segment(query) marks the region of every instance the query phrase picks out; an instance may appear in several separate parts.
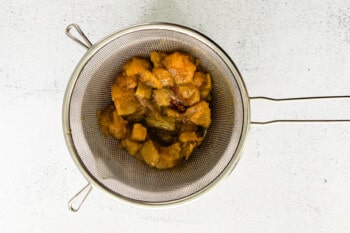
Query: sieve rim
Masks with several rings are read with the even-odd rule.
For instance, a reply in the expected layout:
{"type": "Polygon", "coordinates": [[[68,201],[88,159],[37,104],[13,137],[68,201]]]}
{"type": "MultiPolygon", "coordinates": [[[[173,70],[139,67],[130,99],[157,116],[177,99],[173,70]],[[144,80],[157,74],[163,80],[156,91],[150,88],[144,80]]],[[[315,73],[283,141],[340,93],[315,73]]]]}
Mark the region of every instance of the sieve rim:
{"type": "Polygon", "coordinates": [[[178,205],[190,202],[201,196],[214,188],[229,175],[230,175],[240,159],[243,147],[250,125],[250,104],[248,92],[242,76],[234,63],[222,48],[212,40],[205,35],[191,28],[175,24],[158,22],[156,23],[150,23],[134,25],[114,32],[103,38],[91,46],[81,58],[73,72],[67,85],[64,97],[62,111],[62,117],[63,131],[67,147],[75,164],[88,182],[99,190],[128,204],[132,204],[138,206],[161,207],[178,205]],[[238,144],[228,164],[216,178],[206,186],[196,192],[182,198],[169,201],[156,202],[136,200],[117,193],[104,186],[101,182],[90,173],[82,161],[75,147],[72,136],[69,118],[70,112],[70,104],[73,91],[78,78],[83,69],[93,55],[106,45],[117,38],[133,32],[152,29],[165,30],[179,32],[185,34],[198,40],[211,47],[225,63],[235,78],[242,98],[243,116],[242,128],[238,144]]]}

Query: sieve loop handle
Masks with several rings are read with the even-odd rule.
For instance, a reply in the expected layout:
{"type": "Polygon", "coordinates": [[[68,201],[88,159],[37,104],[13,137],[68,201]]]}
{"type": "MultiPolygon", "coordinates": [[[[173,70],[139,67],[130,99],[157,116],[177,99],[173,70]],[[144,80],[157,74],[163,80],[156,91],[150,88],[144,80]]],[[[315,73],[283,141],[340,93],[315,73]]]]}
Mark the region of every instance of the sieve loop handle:
{"type": "Polygon", "coordinates": [[[68,207],[70,211],[75,212],[79,211],[82,205],[85,201],[87,197],[90,193],[92,189],[92,187],[90,183],[89,183],[84,187],[75,195],[72,198],[68,203],[68,207]]]}
{"type": "Polygon", "coordinates": [[[92,47],[92,43],[90,41],[84,33],[77,24],[73,23],[74,24],[71,24],[66,27],[66,31],[65,31],[67,36],[69,37],[74,41],[85,48],[88,49],[92,47]],[[71,31],[74,29],[76,31],[81,38],[81,39],[78,38],[71,33],[71,31]]]}
{"type": "MultiPolygon", "coordinates": [[[[252,124],[259,125],[264,125],[278,123],[337,123],[335,122],[344,123],[349,122],[350,124],[350,119],[274,119],[276,120],[264,121],[253,121],[249,122],[252,124]]],[[[350,99],[350,96],[346,95],[341,95],[343,96],[321,96],[307,97],[285,98],[272,98],[263,96],[249,97],[250,101],[259,100],[264,100],[276,102],[300,101],[314,100],[327,99],[350,99]]]]}

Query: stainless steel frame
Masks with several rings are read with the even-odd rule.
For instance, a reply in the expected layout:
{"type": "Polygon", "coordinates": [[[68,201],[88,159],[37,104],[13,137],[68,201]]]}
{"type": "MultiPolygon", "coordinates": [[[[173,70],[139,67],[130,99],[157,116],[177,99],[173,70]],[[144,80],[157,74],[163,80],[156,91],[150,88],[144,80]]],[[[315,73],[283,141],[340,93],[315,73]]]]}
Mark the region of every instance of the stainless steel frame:
{"type": "Polygon", "coordinates": [[[104,193],[110,194],[113,197],[123,201],[129,204],[134,204],[140,206],[162,207],[166,206],[182,204],[191,201],[207,192],[213,188],[232,172],[239,160],[241,151],[247,134],[249,130],[250,124],[263,125],[277,123],[307,123],[350,122],[350,119],[303,119],[299,120],[293,119],[279,119],[268,121],[251,121],[250,110],[250,102],[256,100],[260,99],[268,101],[280,102],[289,101],[303,101],[319,99],[341,99],[350,98],[348,95],[338,96],[303,97],[291,98],[285,98],[279,99],[262,96],[249,97],[247,90],[242,77],[232,60],[229,57],[222,49],[207,37],[192,29],[178,25],[163,23],[152,23],[133,26],[113,33],[93,45],[76,23],[68,25],[66,29],[66,34],[72,39],[87,50],[85,54],[81,59],[75,69],[68,84],[65,94],[63,106],[63,124],[64,136],[71,155],[74,161],[88,182],[88,184],[69,201],[69,209],[74,212],[78,211],[93,187],[95,187],[104,193]],[[229,164],[216,180],[203,189],[188,197],[174,201],[158,203],[134,201],[123,196],[117,195],[104,188],[96,179],[91,176],[83,164],[74,146],[69,123],[69,106],[73,89],[78,77],[85,65],[96,52],[111,41],[123,35],[144,29],[154,29],[175,30],[189,35],[211,46],[220,56],[230,68],[235,77],[242,95],[243,117],[244,115],[242,130],[238,146],[232,159],[229,164]],[[71,33],[73,29],[77,32],[81,39],[78,38],[71,33]]]}
{"type": "Polygon", "coordinates": [[[130,204],[141,206],[162,207],[172,205],[179,205],[191,201],[212,189],[231,173],[234,168],[239,161],[241,152],[250,124],[250,110],[249,99],[246,87],[244,83],[241,75],[229,56],[217,45],[207,37],[192,29],[177,25],[165,23],[153,23],[149,24],[144,24],[131,27],[115,32],[96,43],[92,44],[81,30],[77,24],[70,24],[66,30],[66,34],[77,43],[87,49],[87,51],[81,59],[75,69],[70,79],[65,93],[63,107],[63,127],[65,140],[73,160],[88,182],[88,184],[71,199],[68,205],[70,210],[75,212],[79,210],[87,195],[90,193],[91,187],[95,187],[104,193],[110,194],[113,197],[130,204]],[[235,155],[223,172],[212,183],[196,193],[188,197],[168,202],[157,203],[147,202],[142,202],[129,199],[122,196],[116,195],[103,187],[96,179],[92,177],[84,166],[74,146],[69,123],[69,106],[73,89],[78,77],[85,65],[96,52],[111,41],[120,36],[142,29],[156,29],[173,30],[187,34],[207,44],[216,51],[229,67],[235,77],[242,95],[243,103],[242,101],[244,120],[243,118],[242,131],[239,142],[235,152],[235,155]],[[74,28],[83,40],[81,40],[74,36],[70,31],[74,28]]]}

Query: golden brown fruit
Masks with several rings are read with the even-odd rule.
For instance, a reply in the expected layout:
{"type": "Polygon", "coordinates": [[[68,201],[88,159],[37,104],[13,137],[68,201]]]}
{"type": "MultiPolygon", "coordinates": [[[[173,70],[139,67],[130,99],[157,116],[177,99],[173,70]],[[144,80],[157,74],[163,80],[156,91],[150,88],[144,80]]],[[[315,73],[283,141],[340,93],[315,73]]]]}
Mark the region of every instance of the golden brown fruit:
{"type": "Polygon", "coordinates": [[[139,123],[135,123],[133,126],[130,138],[135,141],[145,141],[147,136],[147,128],[143,126],[143,125],[139,123]]]}
{"type": "Polygon", "coordinates": [[[159,90],[153,90],[153,95],[152,93],[153,98],[158,106],[170,106],[170,101],[172,96],[174,96],[174,95],[171,89],[163,88],[159,90]]]}
{"type": "Polygon", "coordinates": [[[152,167],[156,166],[160,158],[160,156],[156,147],[152,140],[147,140],[141,149],[141,155],[145,162],[151,167],[152,167]]]}
{"type": "Polygon", "coordinates": [[[187,109],[186,113],[185,114],[188,119],[189,120],[195,124],[201,126],[205,128],[207,128],[210,126],[211,122],[211,111],[209,107],[209,104],[205,101],[201,101],[187,109]]]}
{"type": "Polygon", "coordinates": [[[179,141],[183,143],[191,142],[194,143],[192,142],[200,143],[203,139],[202,137],[198,137],[198,136],[195,132],[191,131],[185,131],[181,133],[179,137],[179,141]]]}
{"type": "Polygon", "coordinates": [[[151,97],[152,93],[152,87],[149,86],[140,81],[139,80],[137,87],[135,95],[139,97],[149,99],[151,97]]]}
{"type": "Polygon", "coordinates": [[[210,101],[211,99],[211,90],[207,89],[202,90],[200,92],[200,96],[201,100],[210,101]]]}
{"type": "Polygon", "coordinates": [[[185,106],[191,106],[200,101],[200,93],[198,88],[193,85],[189,84],[185,84],[187,85],[182,85],[178,86],[177,90],[177,94],[179,98],[185,106]]]}
{"type": "Polygon", "coordinates": [[[181,153],[181,148],[180,143],[175,143],[167,147],[160,147],[159,152],[160,157],[158,163],[156,164],[156,168],[160,169],[164,169],[171,168],[175,166],[180,162],[181,158],[180,151],[181,153]]]}
{"type": "Polygon", "coordinates": [[[162,68],[153,68],[153,70],[152,71],[157,78],[161,83],[162,87],[165,87],[174,86],[175,83],[174,78],[166,69],[162,68]]]}
{"type": "Polygon", "coordinates": [[[200,92],[200,99],[210,101],[211,99],[211,95],[210,95],[212,87],[211,77],[210,74],[206,74],[202,72],[195,72],[195,74],[193,80],[193,84],[199,88],[200,92]]]}
{"type": "Polygon", "coordinates": [[[102,132],[105,136],[110,135],[115,138],[117,139],[121,139],[126,138],[128,132],[127,125],[128,122],[121,117],[117,115],[117,114],[113,105],[110,106],[102,111],[97,113],[98,120],[100,128],[102,132]]]}
{"type": "Polygon", "coordinates": [[[123,67],[123,69],[127,76],[132,76],[140,74],[142,71],[150,69],[151,65],[149,61],[143,58],[135,57],[134,57],[126,63],[123,67]]]}
{"type": "Polygon", "coordinates": [[[120,87],[124,89],[131,89],[136,87],[138,83],[137,78],[136,76],[126,76],[120,75],[118,76],[117,77],[115,83],[120,87]]]}
{"type": "Polygon", "coordinates": [[[164,58],[163,63],[166,68],[174,78],[177,85],[182,84],[191,83],[193,79],[194,73],[196,69],[196,66],[190,60],[189,56],[178,52],[175,52],[171,54],[164,58]]]}
{"type": "Polygon", "coordinates": [[[212,88],[211,79],[210,74],[206,74],[202,72],[196,71],[198,72],[195,72],[193,80],[193,84],[201,90],[206,89],[211,90],[212,88]]]}
{"type": "Polygon", "coordinates": [[[119,116],[127,115],[135,113],[138,108],[140,107],[140,103],[139,102],[135,96],[134,91],[133,89],[126,89],[122,88],[115,84],[112,87],[111,93],[112,95],[112,99],[115,105],[116,109],[117,112],[119,116]]]}
{"type": "Polygon", "coordinates": [[[140,81],[141,81],[147,85],[153,88],[159,89],[163,87],[162,86],[161,82],[157,78],[151,71],[147,70],[143,70],[143,71],[139,73],[140,77],[140,81]]]}
{"type": "Polygon", "coordinates": [[[127,150],[129,154],[134,156],[137,155],[137,154],[141,149],[143,145],[142,144],[142,143],[134,141],[128,138],[127,138],[123,140],[122,140],[121,144],[123,145],[121,146],[127,150]]]}
{"type": "Polygon", "coordinates": [[[162,67],[164,67],[162,62],[163,60],[167,55],[167,54],[162,52],[158,52],[154,51],[156,52],[151,52],[150,57],[151,60],[155,68],[162,67]]]}

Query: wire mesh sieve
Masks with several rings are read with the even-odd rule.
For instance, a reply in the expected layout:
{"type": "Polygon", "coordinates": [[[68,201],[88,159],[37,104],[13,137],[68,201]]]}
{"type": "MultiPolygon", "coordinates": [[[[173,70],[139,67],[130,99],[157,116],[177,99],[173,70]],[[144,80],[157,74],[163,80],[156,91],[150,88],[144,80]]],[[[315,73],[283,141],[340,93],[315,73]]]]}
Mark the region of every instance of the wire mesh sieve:
{"type": "Polygon", "coordinates": [[[88,43],[88,50],[77,66],[68,85],[64,102],[63,117],[66,140],[74,160],[86,178],[91,184],[112,195],[133,203],[149,205],[164,205],[178,203],[192,199],[215,185],[232,170],[239,158],[239,154],[249,123],[249,109],[247,93],[240,74],[228,56],[215,44],[204,36],[192,30],[178,25],[162,24],[147,24],[133,27],[114,33],[92,46],[88,43]],[[96,112],[103,109],[111,103],[110,88],[117,74],[121,72],[122,65],[133,56],[148,57],[152,51],[160,51],[165,52],[182,51],[200,59],[203,70],[211,74],[213,88],[210,106],[212,110],[212,123],[201,146],[196,149],[189,160],[177,167],[167,170],[159,170],[149,167],[128,154],[125,150],[118,149],[118,141],[103,136],[99,128],[96,116],[96,112]]]}

